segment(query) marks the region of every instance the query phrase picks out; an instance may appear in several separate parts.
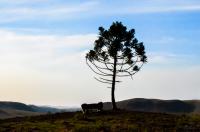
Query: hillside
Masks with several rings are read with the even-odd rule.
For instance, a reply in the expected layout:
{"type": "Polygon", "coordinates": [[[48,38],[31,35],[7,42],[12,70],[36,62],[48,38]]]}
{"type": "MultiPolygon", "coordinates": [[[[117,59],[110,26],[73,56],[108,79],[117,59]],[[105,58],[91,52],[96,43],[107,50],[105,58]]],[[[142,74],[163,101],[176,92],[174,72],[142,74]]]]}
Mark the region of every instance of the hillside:
{"type": "Polygon", "coordinates": [[[195,106],[195,108],[193,112],[196,113],[200,113],[200,100],[188,100],[184,101],[195,106]]]}
{"type": "Polygon", "coordinates": [[[134,131],[147,132],[145,131],[160,132],[164,131],[168,132],[173,131],[182,132],[184,131],[189,132],[191,131],[196,132],[200,131],[200,115],[177,115],[173,114],[155,113],[146,112],[116,111],[115,112],[111,111],[105,111],[98,113],[90,113],[85,116],[80,112],[69,112],[52,114],[44,115],[29,117],[22,117],[14,118],[10,119],[0,120],[0,132],[17,131],[29,131],[46,132],[53,131],[57,132],[70,131],[74,132],[79,131],[98,131],[107,132],[105,131],[118,132],[125,131],[130,132],[134,131]]]}
{"type": "MultiPolygon", "coordinates": [[[[152,99],[136,98],[134,99],[130,99],[117,102],[117,106],[121,109],[123,109],[131,111],[135,111],[152,112],[156,112],[173,113],[200,113],[200,101],[196,100],[166,100],[152,99]]],[[[105,104],[104,102],[104,109],[107,110],[112,109],[111,104],[110,102],[106,102],[105,104]]]]}
{"type": "Polygon", "coordinates": [[[34,112],[21,110],[11,109],[0,109],[0,119],[12,118],[16,117],[29,116],[33,116],[43,114],[45,113],[34,112]]]}
{"type": "Polygon", "coordinates": [[[64,111],[66,111],[66,109],[60,109],[44,106],[27,105],[22,103],[16,102],[0,101],[0,119],[4,119],[9,118],[25,116],[33,116],[43,114],[50,113],[48,112],[54,113],[64,111]]]}
{"type": "Polygon", "coordinates": [[[22,103],[16,102],[10,102],[4,101],[0,101],[0,108],[3,109],[13,109],[27,111],[34,112],[34,109],[27,105],[22,103]]]}

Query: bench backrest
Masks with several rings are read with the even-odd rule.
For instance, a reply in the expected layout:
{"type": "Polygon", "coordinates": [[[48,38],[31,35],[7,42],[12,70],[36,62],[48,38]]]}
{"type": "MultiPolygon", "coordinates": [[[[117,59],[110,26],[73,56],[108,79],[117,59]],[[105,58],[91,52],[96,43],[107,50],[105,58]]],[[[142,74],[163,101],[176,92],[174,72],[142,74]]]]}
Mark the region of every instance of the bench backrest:
{"type": "Polygon", "coordinates": [[[103,103],[101,102],[100,102],[96,104],[87,104],[85,103],[81,105],[82,109],[84,113],[88,111],[89,110],[95,110],[102,111],[103,107],[103,103]]]}

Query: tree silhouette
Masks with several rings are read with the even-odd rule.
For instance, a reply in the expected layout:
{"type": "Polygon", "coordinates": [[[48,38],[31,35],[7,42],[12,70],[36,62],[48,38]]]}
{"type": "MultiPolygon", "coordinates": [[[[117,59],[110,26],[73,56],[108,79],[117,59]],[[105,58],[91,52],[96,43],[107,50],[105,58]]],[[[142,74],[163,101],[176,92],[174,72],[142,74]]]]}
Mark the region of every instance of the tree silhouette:
{"type": "Polygon", "coordinates": [[[94,49],[89,51],[86,55],[86,62],[92,71],[96,73],[99,77],[95,77],[96,80],[103,83],[111,84],[111,94],[112,106],[113,110],[117,110],[114,93],[115,89],[115,83],[118,83],[122,81],[116,80],[116,78],[129,76],[132,78],[133,75],[139,71],[145,62],[147,62],[147,57],[145,54],[145,48],[142,42],[138,42],[138,40],[134,37],[135,31],[134,29],[128,30],[127,29],[121,22],[113,22],[113,23],[107,31],[103,27],[99,27],[99,35],[97,40],[95,40],[94,45],[94,49]]]}

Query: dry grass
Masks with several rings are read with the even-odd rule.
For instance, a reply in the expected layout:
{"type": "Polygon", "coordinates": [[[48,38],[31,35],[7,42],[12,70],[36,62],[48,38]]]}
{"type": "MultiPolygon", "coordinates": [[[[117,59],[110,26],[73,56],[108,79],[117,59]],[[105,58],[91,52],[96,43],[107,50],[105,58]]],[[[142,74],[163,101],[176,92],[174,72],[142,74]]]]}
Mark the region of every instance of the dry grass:
{"type": "Polygon", "coordinates": [[[69,112],[53,114],[36,116],[31,117],[11,118],[13,119],[0,120],[0,131],[6,131],[4,132],[11,131],[38,131],[47,132],[51,131],[54,132],[61,131],[59,132],[68,131],[114,131],[112,132],[121,131],[128,131],[156,132],[161,132],[176,131],[180,132],[185,131],[200,131],[200,115],[179,115],[159,113],[138,112],[120,111],[113,112],[111,111],[105,111],[100,113],[91,113],[85,116],[80,112],[69,112]]]}

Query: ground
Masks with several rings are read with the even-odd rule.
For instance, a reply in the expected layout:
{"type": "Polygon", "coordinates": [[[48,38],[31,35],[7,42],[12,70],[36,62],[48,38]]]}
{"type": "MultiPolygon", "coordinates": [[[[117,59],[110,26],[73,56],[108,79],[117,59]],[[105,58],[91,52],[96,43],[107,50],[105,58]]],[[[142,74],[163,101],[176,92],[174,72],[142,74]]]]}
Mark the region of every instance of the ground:
{"type": "Polygon", "coordinates": [[[191,132],[189,131],[195,132],[200,131],[200,115],[191,115],[181,114],[177,115],[173,114],[158,113],[142,112],[118,111],[114,112],[110,111],[105,111],[98,113],[89,113],[85,116],[80,112],[68,112],[52,114],[44,115],[29,117],[24,117],[8,119],[0,120],[0,132],[6,132],[10,131],[19,132],[24,131],[22,132],[30,131],[39,132],[37,131],[48,132],[53,132],[78,131],[99,131],[104,132],[108,131],[119,132],[123,131],[138,132],[138,131],[143,132],[183,132],[191,132]]]}

